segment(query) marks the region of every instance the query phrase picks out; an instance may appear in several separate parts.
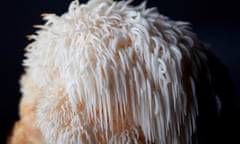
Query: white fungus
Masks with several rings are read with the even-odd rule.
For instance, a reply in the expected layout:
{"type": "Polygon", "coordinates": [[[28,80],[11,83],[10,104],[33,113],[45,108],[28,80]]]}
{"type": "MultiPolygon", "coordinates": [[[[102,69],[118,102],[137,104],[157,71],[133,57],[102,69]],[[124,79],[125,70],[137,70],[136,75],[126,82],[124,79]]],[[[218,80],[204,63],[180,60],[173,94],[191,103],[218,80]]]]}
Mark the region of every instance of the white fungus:
{"type": "MultiPolygon", "coordinates": [[[[69,11],[60,16],[53,14],[44,14],[45,25],[35,26],[40,29],[29,38],[33,40],[26,49],[24,64],[26,68],[26,75],[36,86],[39,92],[30,96],[37,98],[36,111],[36,121],[44,140],[47,144],[112,143],[116,144],[129,143],[184,144],[193,142],[192,137],[196,131],[196,120],[198,113],[197,96],[195,90],[195,86],[201,66],[206,60],[204,53],[205,48],[194,34],[189,31],[189,23],[174,21],[158,13],[157,8],[146,8],[146,3],[136,6],[130,5],[131,1],[91,0],[85,4],[81,4],[76,0],[70,4],[69,11]]],[[[23,84],[22,92],[24,97],[29,90],[23,84]]]]}

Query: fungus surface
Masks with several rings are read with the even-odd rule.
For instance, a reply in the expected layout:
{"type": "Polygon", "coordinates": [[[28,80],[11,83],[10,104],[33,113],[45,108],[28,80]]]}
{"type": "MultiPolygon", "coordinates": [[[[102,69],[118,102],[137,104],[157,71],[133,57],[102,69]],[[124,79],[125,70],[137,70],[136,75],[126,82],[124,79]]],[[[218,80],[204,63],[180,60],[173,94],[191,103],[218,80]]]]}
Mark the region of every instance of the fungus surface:
{"type": "Polygon", "coordinates": [[[21,120],[16,124],[9,142],[14,143],[42,143],[53,144],[62,143],[66,144],[89,143],[141,143],[184,144],[194,142],[193,136],[196,131],[196,120],[198,113],[198,104],[195,90],[200,70],[206,61],[205,51],[207,50],[197,36],[189,30],[189,23],[171,20],[167,17],[160,14],[156,8],[146,8],[145,2],[138,6],[130,5],[131,1],[91,0],[85,4],[80,4],[76,0],[71,3],[67,12],[60,16],[53,14],[43,14],[43,18],[47,23],[35,27],[40,29],[33,35],[28,37],[33,40],[26,48],[25,59],[23,63],[25,67],[25,73],[21,80],[21,89],[23,96],[20,107],[21,120]],[[22,125],[21,131],[17,125],[22,125]],[[27,121],[31,116],[31,122],[27,121]]]}

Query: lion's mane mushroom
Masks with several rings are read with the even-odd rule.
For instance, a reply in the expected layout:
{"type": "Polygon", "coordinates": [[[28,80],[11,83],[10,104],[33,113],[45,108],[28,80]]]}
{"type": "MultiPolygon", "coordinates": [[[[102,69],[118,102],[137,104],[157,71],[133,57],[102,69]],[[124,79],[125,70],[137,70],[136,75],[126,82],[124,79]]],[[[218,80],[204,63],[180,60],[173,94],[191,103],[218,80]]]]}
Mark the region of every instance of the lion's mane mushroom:
{"type": "Polygon", "coordinates": [[[25,72],[21,80],[21,90],[23,95],[20,106],[21,119],[17,122],[9,140],[10,144],[21,143],[75,144],[84,143],[141,143],[184,144],[193,142],[193,136],[196,131],[196,120],[198,113],[198,102],[195,90],[200,70],[206,62],[205,47],[195,34],[189,31],[189,23],[178,21],[173,21],[162,15],[154,8],[145,8],[145,3],[138,6],[130,6],[131,1],[91,0],[87,3],[79,5],[77,0],[71,3],[68,12],[60,16],[53,14],[42,14],[46,24],[35,26],[40,29],[33,35],[28,37],[33,40],[26,48],[26,59],[24,60],[25,72]]]}

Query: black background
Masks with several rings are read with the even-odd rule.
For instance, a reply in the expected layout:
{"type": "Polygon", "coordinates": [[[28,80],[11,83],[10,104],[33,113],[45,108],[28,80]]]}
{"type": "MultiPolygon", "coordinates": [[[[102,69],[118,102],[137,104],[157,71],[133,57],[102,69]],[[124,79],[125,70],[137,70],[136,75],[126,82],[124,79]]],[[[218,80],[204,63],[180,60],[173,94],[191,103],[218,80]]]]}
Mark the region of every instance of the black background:
{"type": "MultiPolygon", "coordinates": [[[[12,127],[14,122],[18,119],[18,106],[21,94],[20,95],[18,81],[23,71],[23,69],[21,65],[23,57],[23,49],[28,43],[26,35],[34,33],[33,25],[43,23],[40,16],[41,13],[55,13],[59,15],[67,11],[70,0],[20,0],[1,1],[0,8],[0,20],[1,25],[0,30],[1,39],[0,43],[1,63],[0,68],[1,68],[0,103],[0,138],[2,143],[4,143],[6,136],[12,127]]],[[[213,52],[222,62],[228,68],[230,77],[233,81],[234,85],[238,92],[237,97],[239,111],[240,99],[239,93],[240,85],[240,14],[239,5],[236,1],[232,0],[225,1],[215,0],[148,0],[148,7],[157,6],[160,13],[166,15],[172,19],[179,20],[188,21],[192,23],[193,31],[197,33],[201,39],[210,44],[213,52]]],[[[135,5],[141,1],[134,1],[135,5]]],[[[86,1],[81,0],[82,3],[86,1]]]]}

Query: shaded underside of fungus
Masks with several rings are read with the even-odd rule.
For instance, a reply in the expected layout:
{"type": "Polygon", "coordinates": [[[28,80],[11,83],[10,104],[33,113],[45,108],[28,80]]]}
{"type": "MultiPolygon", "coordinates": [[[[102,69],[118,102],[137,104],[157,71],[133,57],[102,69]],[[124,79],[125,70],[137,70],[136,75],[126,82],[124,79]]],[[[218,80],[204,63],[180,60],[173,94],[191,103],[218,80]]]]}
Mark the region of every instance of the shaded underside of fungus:
{"type": "MultiPolygon", "coordinates": [[[[206,60],[205,52],[206,48],[191,30],[188,23],[179,21],[173,21],[166,17],[159,14],[156,8],[146,8],[145,2],[138,6],[130,6],[131,1],[91,0],[85,4],[79,4],[76,0],[71,3],[68,12],[60,16],[53,14],[43,14],[46,24],[35,26],[40,29],[33,35],[28,37],[33,40],[26,48],[26,59],[24,60],[25,74],[22,78],[21,82],[23,97],[21,103],[21,119],[19,123],[27,125],[37,133],[35,138],[39,138],[39,143],[47,143],[51,144],[62,143],[66,144],[89,143],[159,143],[165,144],[180,143],[184,144],[193,142],[193,136],[196,130],[196,120],[198,113],[198,104],[195,90],[199,72],[206,60]],[[32,123],[24,122],[24,118],[28,119],[31,112],[32,123]],[[23,112],[27,107],[31,108],[30,112],[23,112]]],[[[37,143],[30,139],[31,135],[25,137],[27,143],[37,143]]],[[[20,133],[13,132],[12,139],[20,137],[20,133]]]]}

